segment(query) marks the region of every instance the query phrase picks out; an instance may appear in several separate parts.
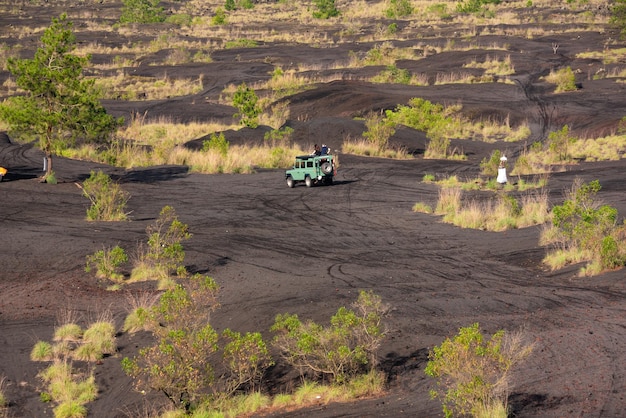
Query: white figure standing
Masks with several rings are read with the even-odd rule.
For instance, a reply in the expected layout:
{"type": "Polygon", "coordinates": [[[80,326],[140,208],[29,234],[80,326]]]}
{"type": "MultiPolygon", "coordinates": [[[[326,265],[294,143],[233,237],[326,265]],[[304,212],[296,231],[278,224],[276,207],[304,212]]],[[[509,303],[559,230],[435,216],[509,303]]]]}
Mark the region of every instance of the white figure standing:
{"type": "Polygon", "coordinates": [[[506,165],[507,159],[504,155],[500,158],[500,162],[498,170],[497,183],[502,184],[507,184],[506,165]]]}

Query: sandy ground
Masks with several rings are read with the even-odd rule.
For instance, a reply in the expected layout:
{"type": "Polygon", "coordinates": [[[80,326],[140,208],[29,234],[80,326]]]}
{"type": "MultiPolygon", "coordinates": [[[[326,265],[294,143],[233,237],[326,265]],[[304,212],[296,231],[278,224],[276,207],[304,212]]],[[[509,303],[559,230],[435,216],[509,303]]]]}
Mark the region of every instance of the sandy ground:
{"type": "MultiPolygon", "coordinates": [[[[150,285],[132,285],[119,292],[109,292],[84,270],[86,256],[106,246],[132,247],[145,239],[145,230],[165,205],[172,205],[194,236],[185,243],[187,269],[213,276],[221,286],[221,308],[213,317],[217,330],[262,331],[266,336],[276,314],[288,312],[323,323],[341,306],[352,304],[361,289],[372,290],[393,308],[386,319],[387,335],[380,351],[381,368],[389,375],[388,391],[383,397],[349,404],[332,404],[283,415],[300,417],[439,416],[442,407],[427,395],[434,382],[423,373],[429,350],[462,327],[478,322],[486,332],[523,329],[537,345],[533,355],[516,373],[509,401],[514,417],[620,417],[626,408],[626,311],[624,271],[610,272],[594,278],[577,278],[578,265],[551,273],[540,264],[546,249],[538,245],[539,227],[496,233],[461,229],[440,222],[439,217],[411,212],[415,202],[436,203],[438,187],[420,182],[424,174],[456,175],[465,180],[479,176],[479,162],[497,148],[514,159],[523,144],[453,141],[468,157],[467,161],[424,160],[425,135],[408,129],[399,129],[391,143],[404,146],[416,154],[413,160],[397,161],[339,154],[340,164],[335,186],[287,189],[283,170],[260,170],[251,175],[205,175],[189,173],[186,167],[168,166],[127,170],[81,161],[56,158],[57,185],[39,184],[43,154],[33,146],[0,138],[0,164],[10,170],[0,185],[0,376],[5,376],[5,392],[10,402],[9,417],[50,417],[50,406],[39,401],[40,381],[35,377],[43,365],[29,361],[29,353],[37,340],[49,340],[61,312],[74,310],[86,324],[108,310],[120,325],[128,308],[128,294],[148,290],[150,285]],[[131,223],[91,223],[84,220],[88,203],[74,183],[83,181],[96,168],[116,177],[130,194],[131,223]]],[[[372,110],[388,109],[415,96],[442,103],[461,103],[467,115],[510,118],[512,124],[528,121],[533,131],[531,140],[545,139],[547,133],[568,123],[578,135],[596,135],[613,131],[626,109],[624,86],[613,79],[592,80],[591,75],[605,66],[599,61],[575,59],[577,52],[597,49],[611,34],[579,31],[534,38],[485,36],[480,44],[507,43],[508,51],[477,50],[447,52],[397,64],[416,73],[436,74],[458,68],[469,59],[494,54],[510,54],[515,66],[514,84],[459,84],[424,87],[372,84],[357,79],[382,69],[367,67],[289,98],[296,140],[306,145],[322,141],[338,151],[345,136],[359,137],[365,127],[353,118],[372,110]],[[582,90],[557,96],[540,77],[561,66],[576,68],[582,90]],[[556,55],[551,49],[556,41],[560,46],[556,55]]],[[[214,52],[212,64],[169,67],[141,65],[134,70],[141,76],[195,77],[208,73],[205,91],[195,96],[152,102],[106,101],[109,112],[128,118],[133,111],[170,116],[182,121],[231,119],[234,109],[214,104],[225,84],[266,77],[276,64],[332,62],[355,50],[368,51],[373,44],[363,42],[316,49],[300,45],[268,44],[258,48],[214,52]]],[[[94,368],[100,397],[88,405],[91,417],[135,417],[145,404],[158,405],[163,399],[147,398],[133,391],[130,379],[123,374],[118,362],[146,343],[146,336],[119,334],[119,352],[94,368]]],[[[548,190],[552,203],[558,204],[574,179],[600,180],[604,201],[626,214],[625,161],[577,164],[550,176],[548,190]]],[[[261,141],[263,128],[227,133],[230,143],[261,141]]],[[[494,193],[476,193],[478,199],[494,199],[494,193]]],[[[21,21],[7,14],[0,24],[21,21]]],[[[440,31],[436,42],[455,35],[440,31]]],[[[90,35],[82,31],[78,38],[87,41],[90,35]]],[[[48,15],[32,15],[44,23],[48,15]]],[[[9,75],[0,71],[0,82],[9,75]]],[[[289,384],[276,378],[274,384],[289,384]]],[[[408,40],[398,45],[417,44],[408,40]]]]}

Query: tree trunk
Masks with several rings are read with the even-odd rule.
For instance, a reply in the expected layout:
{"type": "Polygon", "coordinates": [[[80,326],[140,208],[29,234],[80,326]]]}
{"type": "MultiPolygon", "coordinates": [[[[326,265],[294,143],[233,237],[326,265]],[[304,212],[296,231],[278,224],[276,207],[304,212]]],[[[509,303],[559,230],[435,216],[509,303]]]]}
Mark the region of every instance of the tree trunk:
{"type": "Polygon", "coordinates": [[[51,176],[53,172],[52,167],[52,154],[49,152],[47,150],[44,159],[44,164],[45,174],[40,178],[40,182],[48,182],[49,177],[51,176]]]}

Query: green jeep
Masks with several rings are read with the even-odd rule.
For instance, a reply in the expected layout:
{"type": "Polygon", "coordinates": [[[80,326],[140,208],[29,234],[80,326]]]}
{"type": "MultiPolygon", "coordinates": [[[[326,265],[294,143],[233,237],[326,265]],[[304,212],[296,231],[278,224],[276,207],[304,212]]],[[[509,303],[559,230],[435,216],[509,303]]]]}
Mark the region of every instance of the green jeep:
{"type": "Polygon", "coordinates": [[[288,187],[292,188],[297,182],[304,182],[308,188],[319,183],[329,185],[333,185],[333,178],[336,173],[335,163],[331,154],[325,154],[321,155],[311,155],[297,156],[293,168],[286,171],[285,176],[288,187]]]}

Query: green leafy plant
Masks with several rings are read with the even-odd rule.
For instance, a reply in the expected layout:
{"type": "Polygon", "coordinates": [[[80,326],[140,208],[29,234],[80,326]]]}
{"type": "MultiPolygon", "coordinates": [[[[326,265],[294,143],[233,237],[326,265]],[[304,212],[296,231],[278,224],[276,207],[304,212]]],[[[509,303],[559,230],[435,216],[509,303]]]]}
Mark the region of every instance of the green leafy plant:
{"type": "Polygon", "coordinates": [[[227,19],[225,10],[221,7],[218,7],[215,11],[215,13],[211,19],[211,24],[217,26],[224,25],[227,23],[227,19]]]}
{"type": "Polygon", "coordinates": [[[569,150],[570,145],[576,142],[577,138],[572,136],[569,132],[569,126],[565,124],[560,131],[556,131],[552,132],[548,135],[548,148],[551,153],[556,156],[556,160],[560,162],[565,161],[570,161],[571,157],[569,150]]]}
{"type": "Polygon", "coordinates": [[[389,5],[385,11],[385,16],[390,19],[402,18],[409,16],[413,13],[413,7],[410,0],[389,0],[389,5]]]}
{"type": "Polygon", "coordinates": [[[560,69],[556,71],[552,71],[544,78],[550,83],[556,84],[555,93],[568,92],[577,90],[575,74],[569,65],[568,67],[560,69]]]}
{"type": "Polygon", "coordinates": [[[136,23],[158,23],[162,22],[166,19],[163,7],[160,6],[160,0],[123,0],[122,12],[119,21],[121,24],[136,23]]]}
{"type": "Polygon", "coordinates": [[[161,392],[178,408],[190,411],[205,401],[218,401],[241,389],[252,390],[267,367],[272,363],[266,346],[259,333],[247,333],[243,335],[230,330],[224,331],[221,338],[209,323],[210,313],[219,307],[217,299],[219,288],[216,282],[208,276],[196,274],[183,284],[179,284],[163,294],[155,305],[147,309],[148,320],[156,325],[150,328],[157,340],[154,345],[140,349],[139,354],[133,358],[123,358],[122,365],[124,371],[135,379],[135,385],[138,390],[148,389],[161,392]],[[218,375],[214,374],[216,369],[223,371],[218,375]]]}
{"type": "Polygon", "coordinates": [[[110,177],[101,171],[96,172],[92,170],[88,179],[86,179],[80,187],[84,196],[90,200],[91,205],[87,212],[87,219],[91,221],[120,221],[128,219],[128,215],[125,209],[130,195],[122,189],[120,185],[112,181],[110,177]]]}
{"type": "Polygon", "coordinates": [[[389,65],[382,71],[376,76],[371,81],[382,83],[410,84],[411,80],[411,74],[408,70],[404,69],[398,69],[395,64],[393,65],[389,65]]]}
{"type": "MultiPolygon", "coordinates": [[[[137,356],[131,359],[127,357],[122,360],[122,367],[127,374],[135,379],[135,385],[138,390],[150,389],[161,392],[176,406],[189,411],[193,405],[202,398],[202,392],[213,383],[214,377],[213,366],[207,359],[217,351],[218,335],[208,322],[206,314],[216,307],[210,304],[206,306],[194,299],[191,292],[180,284],[162,294],[159,303],[149,312],[152,320],[162,325],[153,329],[157,340],[155,345],[142,348],[137,356]],[[208,311],[202,312],[205,307],[208,311]]],[[[217,289],[214,285],[208,290],[212,296],[217,289]]]]}
{"type": "Polygon", "coordinates": [[[532,352],[533,346],[524,342],[521,334],[506,334],[502,329],[489,337],[484,336],[479,328],[480,324],[476,323],[468,327],[461,328],[455,337],[446,339],[429,353],[429,361],[425,369],[426,374],[437,379],[437,387],[431,391],[431,397],[442,399],[444,416],[469,415],[476,417],[507,417],[506,403],[508,392],[509,378],[513,367],[525,358],[532,352]]]}
{"type": "Polygon", "coordinates": [[[145,252],[140,254],[138,264],[133,270],[131,274],[131,279],[138,280],[143,280],[151,278],[162,279],[167,279],[173,273],[180,275],[186,274],[185,267],[181,264],[184,260],[185,256],[185,252],[181,242],[192,237],[188,230],[188,226],[179,220],[174,208],[170,206],[165,206],[161,211],[157,220],[146,228],[146,232],[148,236],[147,248],[145,252]]]}
{"type": "Polygon", "coordinates": [[[278,129],[274,129],[265,133],[264,136],[264,140],[273,144],[274,145],[278,144],[282,145],[286,145],[290,142],[294,129],[288,126],[278,129]]]}
{"type": "Polygon", "coordinates": [[[223,157],[227,156],[229,147],[229,143],[226,139],[223,133],[219,133],[219,135],[212,133],[209,139],[203,141],[203,145],[202,149],[204,152],[211,151],[215,151],[219,153],[223,157]]]}
{"type": "Polygon", "coordinates": [[[124,249],[119,246],[112,247],[114,248],[100,250],[86,257],[86,264],[85,271],[90,272],[95,268],[97,277],[109,279],[118,282],[123,280],[124,276],[123,274],[119,272],[119,267],[128,261],[128,257],[124,249]]]}
{"type": "Polygon", "coordinates": [[[615,0],[612,4],[610,11],[611,11],[611,16],[609,22],[612,26],[618,29],[622,38],[626,37],[626,0],[615,0]]]}
{"type": "Polygon", "coordinates": [[[313,17],[320,19],[328,19],[332,17],[336,17],[340,15],[340,11],[336,7],[335,0],[313,0],[316,9],[313,13],[313,17]]]}
{"type": "Polygon", "coordinates": [[[493,176],[497,175],[500,163],[500,159],[502,156],[502,152],[499,150],[495,150],[490,154],[489,158],[485,158],[480,162],[481,173],[488,176],[493,176]]]}
{"type": "Polygon", "coordinates": [[[46,171],[44,181],[53,173],[52,157],[68,147],[73,146],[78,138],[93,142],[106,141],[114,130],[122,123],[122,119],[116,119],[109,115],[99,101],[100,93],[94,86],[95,80],[84,78],[83,71],[89,60],[90,56],[79,56],[72,53],[76,46],[75,36],[72,31],[73,25],[64,13],[58,18],[54,18],[51,25],[44,32],[40,40],[41,44],[32,59],[8,58],[7,68],[16,79],[16,85],[27,93],[9,98],[0,104],[0,117],[9,125],[15,136],[35,137],[46,156],[46,171]]]}
{"type": "Polygon", "coordinates": [[[281,351],[282,357],[302,374],[309,373],[325,377],[336,383],[343,383],[355,376],[372,370],[377,363],[377,351],[384,336],[382,317],[387,308],[382,304],[380,297],[371,292],[361,291],[357,300],[353,305],[353,310],[342,307],[331,318],[329,326],[325,327],[312,321],[301,322],[297,315],[285,314],[278,314],[271,329],[276,335],[272,343],[281,351]]]}
{"type": "Polygon", "coordinates": [[[258,97],[253,89],[247,86],[246,83],[242,83],[237,88],[233,96],[233,105],[238,111],[233,117],[240,119],[240,123],[246,127],[255,128],[258,126],[258,116],[262,113],[262,109],[259,105],[258,101],[259,101],[258,97]]]}
{"type": "Polygon", "coordinates": [[[259,332],[249,332],[243,334],[227,329],[222,333],[222,337],[228,342],[224,345],[223,352],[223,358],[228,367],[229,372],[226,378],[227,382],[226,389],[229,394],[245,385],[252,391],[257,389],[264,371],[269,367],[274,364],[272,360],[265,342],[259,332]]]}
{"type": "Polygon", "coordinates": [[[372,113],[366,118],[365,123],[367,130],[363,133],[363,137],[367,139],[369,142],[377,147],[379,154],[387,148],[389,139],[395,132],[395,123],[391,120],[378,113],[372,113]]]}
{"type": "MultiPolygon", "coordinates": [[[[626,225],[617,225],[617,209],[611,206],[598,203],[595,196],[601,189],[599,181],[595,180],[589,183],[584,183],[577,178],[563,204],[554,206],[552,210],[554,231],[549,230],[544,232],[542,239],[555,245],[558,251],[566,250],[564,254],[567,261],[577,261],[581,258],[590,261],[592,266],[584,273],[589,275],[604,269],[612,269],[626,265],[626,225]]],[[[546,261],[551,259],[549,254],[546,261]]]]}
{"type": "Polygon", "coordinates": [[[501,0],[467,0],[464,2],[459,2],[456,7],[456,11],[460,13],[475,13],[484,12],[486,4],[496,4],[494,5],[500,4],[501,0]]]}

